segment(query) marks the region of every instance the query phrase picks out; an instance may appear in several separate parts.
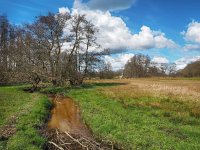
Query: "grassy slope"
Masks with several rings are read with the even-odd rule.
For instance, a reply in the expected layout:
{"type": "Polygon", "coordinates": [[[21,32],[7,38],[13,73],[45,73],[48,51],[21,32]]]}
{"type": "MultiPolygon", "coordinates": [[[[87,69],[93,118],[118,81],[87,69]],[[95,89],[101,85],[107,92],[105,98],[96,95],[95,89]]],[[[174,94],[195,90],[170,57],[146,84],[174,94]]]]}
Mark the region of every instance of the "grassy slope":
{"type": "Polygon", "coordinates": [[[200,123],[199,114],[194,117],[191,112],[194,108],[199,106],[199,102],[195,104],[181,101],[177,98],[170,95],[166,95],[158,97],[153,96],[150,95],[142,97],[142,95],[139,91],[139,97],[134,96],[130,96],[133,89],[129,90],[123,97],[120,92],[120,86],[110,87],[106,86],[109,84],[101,84],[101,87],[89,88],[73,89],[67,94],[72,97],[77,101],[78,101],[81,107],[84,120],[89,124],[95,134],[117,142],[124,146],[127,149],[135,148],[144,149],[200,149],[200,123]],[[110,95],[106,92],[115,92],[110,95]]]}
{"type": "Polygon", "coordinates": [[[20,90],[19,91],[19,87],[14,86],[12,87],[0,87],[0,128],[2,128],[6,125],[9,124],[9,120],[13,117],[16,118],[16,129],[17,129],[15,133],[12,137],[7,140],[4,140],[4,141],[0,139],[0,149],[6,149],[6,147],[9,149],[13,150],[28,149],[40,149],[44,146],[45,140],[45,139],[40,136],[38,132],[38,130],[44,122],[47,117],[49,113],[50,101],[49,103],[48,98],[42,95],[38,94],[34,94],[26,93],[20,90]]]}

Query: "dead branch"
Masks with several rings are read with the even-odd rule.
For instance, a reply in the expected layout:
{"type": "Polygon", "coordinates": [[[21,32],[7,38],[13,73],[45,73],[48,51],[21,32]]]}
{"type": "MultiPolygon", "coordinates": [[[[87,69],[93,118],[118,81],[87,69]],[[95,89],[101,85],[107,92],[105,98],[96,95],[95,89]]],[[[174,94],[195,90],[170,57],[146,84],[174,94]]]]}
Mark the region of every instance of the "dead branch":
{"type": "Polygon", "coordinates": [[[56,147],[61,150],[65,150],[63,148],[58,146],[58,145],[53,142],[49,142],[49,143],[54,145],[56,147]]]}
{"type": "Polygon", "coordinates": [[[88,147],[79,142],[79,140],[72,137],[69,133],[65,132],[64,133],[68,136],[74,141],[81,145],[81,146],[86,148],[88,147]]]}

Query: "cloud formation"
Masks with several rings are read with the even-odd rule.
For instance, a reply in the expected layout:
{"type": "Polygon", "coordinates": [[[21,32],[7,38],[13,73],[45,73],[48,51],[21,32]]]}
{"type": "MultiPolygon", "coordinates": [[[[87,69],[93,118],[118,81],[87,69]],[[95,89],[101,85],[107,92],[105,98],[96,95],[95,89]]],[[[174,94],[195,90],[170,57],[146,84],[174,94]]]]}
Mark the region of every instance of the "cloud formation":
{"type": "Polygon", "coordinates": [[[151,60],[155,63],[161,64],[162,63],[169,63],[169,60],[165,57],[156,57],[158,56],[155,57],[151,60]]]}
{"type": "Polygon", "coordinates": [[[109,11],[119,10],[123,10],[128,8],[132,6],[135,2],[135,0],[91,0],[87,3],[86,4],[88,7],[89,8],[93,10],[109,11]]]}
{"type": "Polygon", "coordinates": [[[180,33],[184,36],[184,39],[188,42],[190,42],[190,44],[186,44],[183,48],[183,50],[187,51],[191,50],[200,51],[200,23],[195,21],[192,21],[192,22],[188,24],[187,31],[184,31],[180,33]]]}
{"type": "Polygon", "coordinates": [[[191,21],[193,22],[189,23],[187,30],[188,31],[183,31],[182,34],[183,34],[186,41],[194,42],[195,43],[199,43],[200,45],[200,23],[195,21],[191,21]]]}
{"type": "MultiPolygon", "coordinates": [[[[89,7],[88,4],[96,1],[92,0],[87,3],[83,3],[79,0],[75,0],[73,8],[71,10],[71,14],[86,14],[86,18],[90,21],[99,29],[99,33],[96,34],[97,39],[97,43],[98,43],[104,48],[110,48],[113,53],[119,53],[114,55],[110,56],[105,56],[105,61],[111,63],[114,70],[122,69],[126,63],[130,58],[134,56],[134,54],[118,54],[121,52],[127,50],[141,50],[154,49],[152,48],[159,49],[166,48],[173,49],[179,47],[173,40],[166,37],[165,33],[160,31],[154,30],[149,27],[145,25],[141,27],[139,32],[134,33],[129,29],[124,21],[121,17],[113,16],[109,11],[105,11],[97,8],[93,9],[89,7]]],[[[155,57],[153,61],[160,63],[165,63],[170,62],[166,58],[162,57],[155,57]]],[[[63,7],[59,12],[66,12],[63,7]]],[[[65,10],[68,11],[68,8],[65,10]]]]}
{"type": "Polygon", "coordinates": [[[176,65],[178,70],[181,69],[185,68],[187,65],[188,64],[196,61],[200,59],[200,56],[194,56],[192,57],[184,57],[177,60],[175,62],[176,65]]]}
{"type": "Polygon", "coordinates": [[[110,63],[111,64],[113,69],[116,70],[118,70],[124,68],[124,66],[127,62],[128,60],[134,56],[134,54],[130,54],[132,53],[128,54],[117,54],[117,55],[113,57],[111,56],[105,56],[104,60],[105,60],[106,63],[110,63]]]}
{"type": "Polygon", "coordinates": [[[163,32],[152,30],[150,27],[143,25],[140,30],[139,33],[132,33],[128,27],[127,27],[125,22],[123,21],[121,17],[112,16],[110,12],[108,11],[93,10],[89,9],[86,5],[83,4],[78,1],[76,1],[72,13],[87,14],[86,17],[89,20],[99,29],[99,33],[95,36],[97,36],[97,42],[104,48],[109,48],[114,51],[123,50],[143,50],[155,48],[159,49],[164,48],[175,48],[177,47],[176,43],[172,40],[167,38],[163,32]]]}
{"type": "Polygon", "coordinates": [[[186,44],[183,48],[184,51],[194,50],[195,51],[200,51],[200,44],[186,44]]]}
{"type": "Polygon", "coordinates": [[[65,7],[61,7],[60,9],[59,7],[59,13],[63,14],[67,13],[71,13],[70,12],[69,8],[65,7]]]}

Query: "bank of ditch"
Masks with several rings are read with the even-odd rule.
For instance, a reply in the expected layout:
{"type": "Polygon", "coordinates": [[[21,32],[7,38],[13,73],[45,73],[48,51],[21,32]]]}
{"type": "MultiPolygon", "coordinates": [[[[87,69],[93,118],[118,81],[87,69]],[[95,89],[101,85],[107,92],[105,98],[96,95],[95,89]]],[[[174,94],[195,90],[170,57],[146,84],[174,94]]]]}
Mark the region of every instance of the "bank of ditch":
{"type": "Polygon", "coordinates": [[[22,90],[23,86],[6,86],[4,87],[0,87],[0,150],[6,150],[4,149],[13,150],[21,150],[19,149],[28,150],[40,150],[45,148],[46,141],[45,137],[41,136],[41,132],[43,129],[45,123],[48,119],[51,106],[51,104],[47,96],[37,93],[29,93],[22,90]]]}
{"type": "Polygon", "coordinates": [[[49,150],[66,149],[72,150],[99,149],[119,149],[117,145],[105,139],[100,138],[93,135],[93,133],[87,125],[83,120],[81,116],[81,111],[78,105],[75,101],[70,98],[65,96],[68,93],[69,89],[61,88],[60,87],[54,88],[47,88],[37,92],[32,93],[28,90],[27,86],[5,86],[0,88],[0,150],[6,150],[4,149],[13,150],[40,150],[45,149],[49,150]]]}

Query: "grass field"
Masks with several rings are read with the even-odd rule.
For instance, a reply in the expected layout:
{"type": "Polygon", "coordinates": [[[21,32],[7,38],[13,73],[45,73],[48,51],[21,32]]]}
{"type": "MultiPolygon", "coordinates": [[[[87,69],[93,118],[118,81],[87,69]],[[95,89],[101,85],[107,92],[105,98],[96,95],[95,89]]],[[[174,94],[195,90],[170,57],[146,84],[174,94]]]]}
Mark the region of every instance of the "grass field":
{"type": "Polygon", "coordinates": [[[130,80],[126,79],[122,80],[102,80],[96,81],[82,88],[70,90],[66,95],[73,97],[79,104],[81,108],[83,117],[94,133],[94,134],[106,139],[108,139],[121,145],[126,149],[184,149],[193,149],[200,150],[200,79],[189,80],[185,79],[165,79],[151,78],[149,79],[134,79],[130,80]]]}
{"type": "MultiPolygon", "coordinates": [[[[145,78],[147,79],[97,80],[92,80],[80,87],[72,88],[66,87],[48,88],[40,90],[43,93],[50,93],[57,94],[61,93],[74,99],[80,106],[83,119],[91,129],[95,136],[111,141],[118,144],[125,149],[161,149],[196,150],[200,149],[200,78],[187,79],[185,78],[180,79],[174,78],[145,78]]],[[[7,87],[0,87],[0,129],[5,129],[5,127],[11,127],[14,131],[10,138],[0,138],[0,150],[3,150],[7,148],[13,150],[28,149],[43,149],[46,140],[38,133],[49,114],[50,104],[47,97],[42,94],[36,93],[29,93],[22,91],[21,87],[15,86],[9,86],[7,87]]]]}
{"type": "Polygon", "coordinates": [[[45,139],[39,134],[39,130],[49,115],[49,111],[50,103],[47,98],[48,97],[36,93],[32,94],[24,92],[16,86],[10,86],[8,87],[0,87],[0,126],[1,134],[4,134],[4,136],[0,135],[0,150],[6,150],[4,149],[15,150],[21,150],[19,149],[28,150],[37,150],[42,149],[45,143],[45,139]]]}

